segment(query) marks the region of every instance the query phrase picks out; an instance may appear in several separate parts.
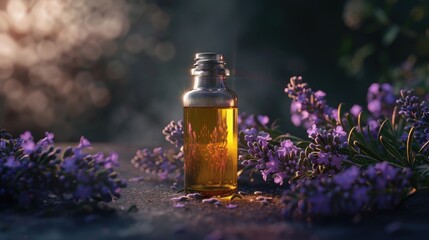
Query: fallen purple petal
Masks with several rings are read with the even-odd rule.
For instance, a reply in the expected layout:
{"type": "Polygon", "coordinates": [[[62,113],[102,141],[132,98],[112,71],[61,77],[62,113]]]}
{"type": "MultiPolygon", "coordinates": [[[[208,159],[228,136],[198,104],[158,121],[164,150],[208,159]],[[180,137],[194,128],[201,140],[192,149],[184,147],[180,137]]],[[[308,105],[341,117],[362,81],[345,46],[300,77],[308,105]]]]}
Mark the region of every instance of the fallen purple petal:
{"type": "Polygon", "coordinates": [[[173,204],[173,207],[178,208],[183,208],[187,205],[184,203],[179,203],[181,202],[173,204]]]}
{"type": "Polygon", "coordinates": [[[229,209],[233,209],[238,207],[238,204],[230,204],[232,203],[225,205],[225,207],[229,209]]]}

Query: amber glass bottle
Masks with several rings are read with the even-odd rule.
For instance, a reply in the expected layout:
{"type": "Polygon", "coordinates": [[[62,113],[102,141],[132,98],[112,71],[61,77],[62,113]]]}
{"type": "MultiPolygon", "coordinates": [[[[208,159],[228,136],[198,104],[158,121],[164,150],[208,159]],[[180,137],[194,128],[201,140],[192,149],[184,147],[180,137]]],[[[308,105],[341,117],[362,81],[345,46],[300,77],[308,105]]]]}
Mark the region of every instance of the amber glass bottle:
{"type": "Polygon", "coordinates": [[[184,148],[185,170],[185,192],[197,192],[205,196],[229,196],[236,192],[237,184],[238,141],[237,118],[237,95],[231,90],[226,87],[225,82],[227,76],[229,76],[229,71],[224,67],[225,63],[222,54],[210,53],[197,53],[195,59],[194,67],[191,72],[194,77],[194,84],[193,89],[184,94],[183,98],[184,112],[184,148]]]}

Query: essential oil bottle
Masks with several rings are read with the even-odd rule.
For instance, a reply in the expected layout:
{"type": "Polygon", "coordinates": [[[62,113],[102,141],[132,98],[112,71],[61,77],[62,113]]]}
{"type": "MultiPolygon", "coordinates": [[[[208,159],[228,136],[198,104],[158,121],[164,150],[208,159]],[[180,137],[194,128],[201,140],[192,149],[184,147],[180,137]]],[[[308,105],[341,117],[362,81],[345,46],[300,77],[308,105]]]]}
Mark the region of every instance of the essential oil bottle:
{"type": "Polygon", "coordinates": [[[229,70],[225,68],[225,62],[222,54],[212,53],[196,53],[194,68],[190,71],[194,78],[194,82],[193,89],[185,93],[183,97],[184,113],[184,151],[185,173],[185,192],[196,192],[206,196],[229,196],[236,192],[237,186],[238,140],[237,119],[238,110],[237,107],[237,95],[231,90],[226,87],[225,81],[229,74],[229,70]]]}

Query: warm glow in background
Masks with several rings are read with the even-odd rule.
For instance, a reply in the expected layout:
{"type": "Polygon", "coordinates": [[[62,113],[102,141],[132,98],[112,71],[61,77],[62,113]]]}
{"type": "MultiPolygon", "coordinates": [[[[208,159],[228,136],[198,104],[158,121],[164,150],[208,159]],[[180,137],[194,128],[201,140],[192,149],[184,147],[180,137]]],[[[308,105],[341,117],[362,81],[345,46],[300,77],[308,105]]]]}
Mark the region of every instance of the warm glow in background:
{"type": "Polygon", "coordinates": [[[169,26],[169,16],[154,4],[145,4],[143,1],[131,4],[121,0],[10,0],[0,2],[0,113],[2,126],[13,132],[29,129],[54,129],[58,139],[67,139],[82,133],[75,133],[80,125],[91,125],[92,115],[111,104],[113,88],[126,78],[127,68],[119,55],[147,54],[160,61],[167,61],[174,57],[175,49],[172,43],[155,38],[153,33],[161,33],[169,26]],[[143,23],[144,33],[129,33],[134,18],[143,23]]]}
{"type": "Polygon", "coordinates": [[[132,0],[0,0],[0,126],[17,135],[29,129],[39,138],[46,131],[54,131],[57,141],[77,141],[82,134],[94,141],[102,141],[156,145],[162,142],[161,130],[169,121],[182,119],[181,95],[193,85],[189,74],[195,52],[212,51],[223,53],[231,73],[228,84],[239,95],[239,111],[268,115],[273,119],[280,119],[281,129],[294,134],[306,134],[292,126],[289,112],[290,102],[283,90],[291,75],[301,75],[315,89],[323,89],[327,94],[327,99],[332,106],[345,101],[347,108],[356,103],[366,106],[366,90],[371,82],[393,82],[396,88],[406,85],[423,92],[429,85],[429,4],[419,0],[401,1],[352,0],[312,1],[274,1],[220,0],[216,1],[132,0]]]}

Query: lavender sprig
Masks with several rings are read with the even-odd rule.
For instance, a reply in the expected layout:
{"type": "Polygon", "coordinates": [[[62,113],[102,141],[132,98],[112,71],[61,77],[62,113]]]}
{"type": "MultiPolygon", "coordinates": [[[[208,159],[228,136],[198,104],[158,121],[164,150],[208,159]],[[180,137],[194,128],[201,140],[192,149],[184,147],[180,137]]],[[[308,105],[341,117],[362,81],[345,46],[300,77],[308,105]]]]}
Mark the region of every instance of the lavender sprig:
{"type": "Polygon", "coordinates": [[[256,128],[254,129],[263,128],[267,128],[268,122],[269,124],[269,117],[264,115],[258,115],[248,114],[244,112],[238,115],[237,123],[240,132],[246,131],[248,129],[256,128]]]}
{"type": "Polygon", "coordinates": [[[412,126],[415,129],[414,134],[414,139],[421,145],[429,140],[429,104],[418,97],[411,91],[402,90],[400,93],[401,97],[397,101],[398,106],[399,104],[400,109],[398,113],[403,116],[409,125],[405,129],[407,132],[412,126]]]}
{"type": "Polygon", "coordinates": [[[326,130],[322,128],[317,128],[314,123],[313,126],[307,130],[308,137],[314,141],[309,144],[310,153],[308,155],[309,159],[313,165],[313,174],[317,175],[322,173],[326,173],[331,174],[339,172],[343,169],[343,162],[349,157],[346,155],[341,153],[340,151],[347,148],[348,146],[346,138],[346,133],[341,126],[337,126],[334,130],[330,131],[326,130]]]}
{"type": "Polygon", "coordinates": [[[367,96],[367,105],[368,111],[372,114],[373,118],[378,119],[381,117],[390,117],[392,113],[393,109],[395,105],[396,98],[393,91],[393,87],[388,83],[372,83],[368,89],[367,96]]]}
{"type": "Polygon", "coordinates": [[[297,77],[295,76],[290,78],[290,81],[285,89],[285,91],[292,100],[291,107],[291,120],[295,126],[303,126],[306,128],[310,128],[314,123],[318,127],[322,126],[328,129],[331,128],[335,128],[337,119],[337,109],[333,108],[326,104],[326,100],[325,99],[326,93],[320,90],[315,92],[303,81],[301,76],[297,77]]]}
{"type": "Polygon", "coordinates": [[[254,166],[257,170],[262,170],[266,169],[266,163],[269,161],[270,157],[273,153],[273,146],[268,142],[271,138],[270,134],[263,131],[259,131],[254,128],[244,131],[245,136],[244,137],[246,144],[248,148],[247,153],[247,157],[241,157],[242,162],[241,163],[245,166],[254,166]]]}
{"type": "Polygon", "coordinates": [[[183,138],[184,133],[183,126],[183,122],[184,121],[180,120],[176,122],[172,121],[163,129],[162,133],[165,135],[165,139],[172,144],[178,149],[181,149],[183,145],[184,137],[183,138]]]}
{"type": "Polygon", "coordinates": [[[260,172],[264,180],[267,181],[272,178],[276,184],[283,185],[284,182],[288,182],[299,179],[305,176],[307,171],[307,164],[304,151],[300,148],[294,145],[293,141],[287,140],[281,141],[278,146],[270,143],[271,137],[268,133],[253,128],[244,132],[245,136],[244,137],[248,148],[247,153],[243,153],[240,157],[242,165],[247,166],[252,166],[260,172]]]}
{"type": "MultiPolygon", "coordinates": [[[[380,126],[384,119],[388,117],[391,117],[394,110],[396,99],[393,89],[392,85],[388,83],[374,83],[369,86],[367,93],[367,108],[370,114],[365,122],[361,122],[358,126],[357,130],[361,131],[364,135],[366,141],[370,141],[370,137],[371,138],[377,139],[380,126]],[[360,129],[360,125],[363,129],[360,129]]],[[[359,121],[358,117],[363,109],[359,105],[355,105],[349,110],[355,120],[359,121]]]]}
{"type": "Polygon", "coordinates": [[[273,181],[277,184],[282,185],[286,179],[289,184],[294,180],[299,180],[306,176],[307,170],[307,164],[306,160],[305,153],[302,149],[294,145],[293,141],[285,140],[280,142],[280,146],[274,146],[274,154],[270,155],[269,161],[266,164],[266,169],[261,171],[263,177],[265,181],[266,181],[269,174],[272,174],[273,181]]]}
{"type": "Polygon", "coordinates": [[[14,139],[8,134],[2,133],[0,141],[0,198],[9,203],[17,203],[23,206],[30,204],[38,204],[53,201],[61,202],[65,200],[73,200],[77,202],[88,201],[110,201],[114,198],[119,198],[121,189],[127,186],[125,180],[118,178],[118,174],[114,169],[118,164],[118,156],[115,152],[105,157],[102,153],[92,154],[84,153],[84,149],[90,147],[89,141],[82,137],[80,143],[77,147],[69,147],[61,154],[61,149],[54,146],[53,133],[47,133],[45,138],[35,142],[30,132],[26,132],[19,138],[14,139]]]}
{"type": "Polygon", "coordinates": [[[183,179],[183,157],[177,156],[174,150],[165,151],[160,147],[151,150],[146,148],[141,150],[138,150],[135,157],[130,161],[134,166],[144,172],[158,176],[160,180],[165,180],[172,176],[176,181],[183,179]]]}
{"type": "Polygon", "coordinates": [[[284,213],[286,217],[303,218],[309,216],[315,217],[320,216],[344,214],[353,214],[362,211],[384,209],[390,209],[398,205],[400,202],[412,188],[411,181],[411,170],[404,168],[396,168],[384,162],[369,166],[366,170],[361,170],[357,167],[353,166],[333,176],[326,176],[324,175],[314,179],[309,179],[302,183],[300,187],[285,191],[283,198],[285,206],[284,213]]]}

